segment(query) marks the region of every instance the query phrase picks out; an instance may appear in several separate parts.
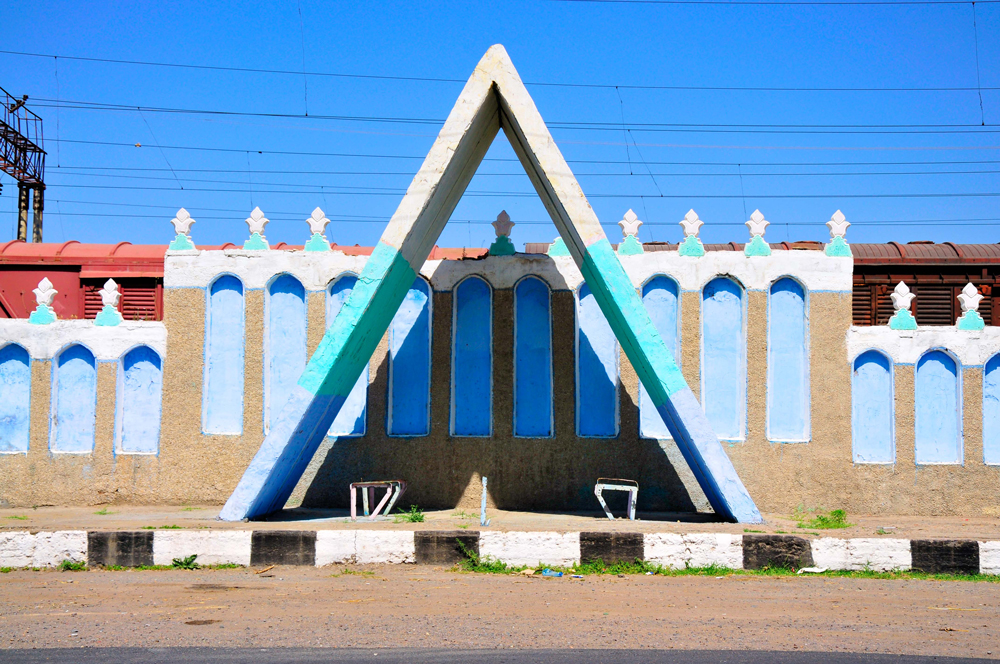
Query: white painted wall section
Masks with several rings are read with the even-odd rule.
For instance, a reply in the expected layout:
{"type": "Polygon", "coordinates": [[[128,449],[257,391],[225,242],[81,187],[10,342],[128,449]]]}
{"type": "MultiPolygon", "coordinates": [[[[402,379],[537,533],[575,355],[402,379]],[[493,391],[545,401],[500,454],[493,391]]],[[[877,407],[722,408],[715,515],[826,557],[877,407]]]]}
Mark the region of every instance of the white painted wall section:
{"type": "Polygon", "coordinates": [[[513,566],[546,564],[557,566],[570,566],[580,562],[580,536],[578,532],[562,533],[544,532],[480,532],[479,553],[481,557],[495,559],[513,566]]]}
{"type": "Polygon", "coordinates": [[[174,558],[184,558],[194,555],[198,556],[196,563],[205,565],[224,564],[233,564],[250,566],[252,531],[239,531],[219,530],[211,531],[159,530],[154,533],[153,548],[153,561],[155,565],[170,565],[174,558]]]}
{"type": "Polygon", "coordinates": [[[126,352],[136,346],[145,345],[155,350],[161,357],[165,357],[167,346],[167,329],[161,321],[126,321],[117,326],[96,326],[92,320],[60,320],[48,325],[31,325],[27,319],[0,319],[0,347],[10,343],[17,343],[25,348],[33,360],[51,360],[64,348],[74,343],[84,345],[92,351],[99,362],[117,360],[126,352]]]}
{"type": "Polygon", "coordinates": [[[32,534],[26,531],[11,532],[0,533],[0,567],[56,567],[66,560],[73,562],[87,562],[87,531],[61,531],[32,534]]]}

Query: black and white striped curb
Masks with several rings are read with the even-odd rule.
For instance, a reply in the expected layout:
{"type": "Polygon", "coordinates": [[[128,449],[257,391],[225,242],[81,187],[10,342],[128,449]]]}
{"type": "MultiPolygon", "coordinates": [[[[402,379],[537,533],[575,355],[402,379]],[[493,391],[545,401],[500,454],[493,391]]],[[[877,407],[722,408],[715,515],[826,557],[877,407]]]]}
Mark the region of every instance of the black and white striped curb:
{"type": "Polygon", "coordinates": [[[323,530],[317,531],[268,530],[112,531],[0,532],[0,568],[54,567],[66,560],[97,566],[169,565],[173,559],[198,554],[197,563],[209,564],[322,566],[337,563],[378,564],[406,563],[452,565],[465,558],[465,550],[512,565],[570,566],[576,563],[599,560],[605,563],[643,561],[674,568],[714,566],[733,569],[760,569],[766,567],[818,567],[834,570],[917,570],[929,573],[1000,574],[1000,542],[950,539],[830,538],[809,539],[786,535],[693,533],[438,531],[323,530]]]}

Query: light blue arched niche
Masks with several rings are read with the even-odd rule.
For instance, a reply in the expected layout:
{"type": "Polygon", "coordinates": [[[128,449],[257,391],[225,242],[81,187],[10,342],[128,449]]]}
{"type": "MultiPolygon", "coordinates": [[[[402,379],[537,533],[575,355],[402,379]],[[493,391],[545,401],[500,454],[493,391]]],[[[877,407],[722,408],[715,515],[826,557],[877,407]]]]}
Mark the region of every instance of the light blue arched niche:
{"type": "Polygon", "coordinates": [[[993,465],[1000,464],[1000,353],[989,359],[984,368],[983,389],[983,445],[984,463],[993,465]]]}
{"type": "Polygon", "coordinates": [[[147,346],[137,346],[124,355],[119,363],[116,407],[115,452],[126,454],[154,454],[158,452],[161,418],[162,390],[162,363],[159,355],[147,346]]]}
{"type": "Polygon", "coordinates": [[[394,316],[389,329],[389,372],[387,404],[387,430],[390,436],[425,436],[430,434],[431,321],[432,302],[430,285],[423,279],[417,276],[394,316]]]}
{"type": "Polygon", "coordinates": [[[746,408],[746,381],[745,306],[742,287],[729,277],[717,277],[703,287],[702,298],[701,397],[706,416],[717,436],[723,440],[743,440],[745,436],[746,408]]]}
{"type": "Polygon", "coordinates": [[[858,356],[853,362],[852,381],[852,452],[854,464],[895,464],[894,417],[894,379],[892,363],[887,356],[876,350],[868,350],[858,356]]]}
{"type": "Polygon", "coordinates": [[[577,367],[576,374],[576,415],[577,435],[581,437],[616,437],[619,430],[619,410],[618,395],[619,373],[619,349],[617,340],[589,287],[585,282],[577,291],[576,356],[577,367]]]}
{"type": "Polygon", "coordinates": [[[306,331],[307,320],[304,287],[299,280],[288,274],[282,274],[272,279],[268,286],[265,306],[266,322],[264,333],[264,384],[265,388],[264,419],[264,433],[268,432],[271,425],[279,415],[304,370],[307,358],[306,331]]]}
{"type": "Polygon", "coordinates": [[[954,358],[943,350],[933,350],[924,354],[917,362],[915,382],[915,463],[920,464],[962,464],[962,408],[960,367],[954,358]]]}
{"type": "MultiPolygon", "coordinates": [[[[646,282],[642,289],[642,300],[648,314],[667,347],[673,353],[676,364],[680,365],[679,330],[679,291],[676,281],[660,274],[646,282]]],[[[666,439],[671,438],[671,434],[659,413],[653,405],[646,389],[640,382],[639,406],[640,412],[640,435],[647,438],[666,439]]]]}
{"type": "Polygon", "coordinates": [[[204,433],[238,435],[242,433],[243,420],[244,370],[244,291],[242,282],[233,275],[221,275],[209,286],[207,298],[203,410],[202,416],[204,433]]]}
{"type": "Polygon", "coordinates": [[[553,431],[552,352],[550,306],[550,290],[546,283],[537,277],[529,276],[520,280],[515,287],[514,324],[515,335],[514,354],[515,397],[514,404],[514,435],[520,437],[552,437],[553,431]]]}
{"type": "Polygon", "coordinates": [[[31,364],[28,352],[19,345],[11,343],[0,348],[0,453],[27,453],[29,445],[30,402],[31,384],[31,364]]]}
{"type": "Polygon", "coordinates": [[[93,353],[83,345],[75,344],[64,349],[56,358],[53,364],[53,386],[52,391],[50,445],[52,452],[69,453],[90,453],[94,450],[95,436],[97,391],[96,386],[96,362],[93,353]]]}
{"type": "Polygon", "coordinates": [[[455,436],[490,436],[492,432],[492,292],[490,286],[481,277],[471,276],[461,281],[456,287],[454,293],[451,410],[451,433],[455,436]]]}
{"type": "Polygon", "coordinates": [[[808,442],[810,438],[810,409],[808,307],[805,290],[796,280],[786,277],[778,280],[771,285],[768,301],[768,343],[767,438],[774,442],[808,442]]]}
{"type": "MultiPolygon", "coordinates": [[[[366,429],[366,412],[367,392],[369,381],[369,364],[367,364],[331,426],[328,435],[333,437],[364,436],[366,429]]],[[[339,277],[327,288],[326,309],[326,326],[328,330],[334,320],[349,297],[358,280],[354,274],[347,274],[339,277]]]]}

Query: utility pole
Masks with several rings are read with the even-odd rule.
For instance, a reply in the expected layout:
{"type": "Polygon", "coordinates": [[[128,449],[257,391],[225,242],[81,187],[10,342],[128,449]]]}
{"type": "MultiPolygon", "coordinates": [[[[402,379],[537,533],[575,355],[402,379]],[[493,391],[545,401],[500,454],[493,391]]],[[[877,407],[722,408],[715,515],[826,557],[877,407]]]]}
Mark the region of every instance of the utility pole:
{"type": "Polygon", "coordinates": [[[18,100],[0,87],[0,169],[18,181],[18,239],[27,241],[29,198],[33,197],[33,219],[32,242],[42,242],[42,222],[44,207],[44,172],[45,152],[42,147],[43,142],[42,121],[40,117],[26,108],[27,94],[18,100]]]}

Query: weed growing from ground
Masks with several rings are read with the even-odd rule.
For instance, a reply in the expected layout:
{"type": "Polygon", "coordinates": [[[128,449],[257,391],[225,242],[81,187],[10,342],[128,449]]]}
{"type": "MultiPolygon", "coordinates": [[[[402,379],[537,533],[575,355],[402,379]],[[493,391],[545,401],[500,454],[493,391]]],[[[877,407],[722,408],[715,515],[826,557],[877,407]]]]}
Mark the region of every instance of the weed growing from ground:
{"type": "Polygon", "coordinates": [[[0,567],[0,573],[7,574],[5,573],[10,573],[15,568],[9,567],[0,567]]]}
{"type": "Polygon", "coordinates": [[[818,513],[810,520],[801,519],[796,526],[799,528],[824,529],[834,529],[847,528],[854,525],[846,521],[846,513],[843,509],[832,510],[829,514],[822,514],[818,513]]]}
{"type": "Polygon", "coordinates": [[[99,510],[93,513],[99,515],[107,515],[114,514],[113,512],[109,512],[107,507],[105,507],[100,510],[99,510]]]}
{"type": "Polygon", "coordinates": [[[172,568],[177,569],[193,570],[197,569],[201,566],[196,562],[197,554],[182,558],[173,558],[171,566],[172,568]]]}
{"type": "Polygon", "coordinates": [[[177,525],[164,525],[159,527],[153,526],[144,526],[140,529],[152,530],[161,529],[182,529],[182,527],[177,525]]]}
{"type": "Polygon", "coordinates": [[[402,523],[406,522],[413,523],[425,522],[425,515],[419,507],[411,504],[409,512],[401,511],[395,515],[394,521],[397,523],[402,523]]]}
{"type": "Polygon", "coordinates": [[[7,519],[20,520],[26,520],[29,518],[26,516],[16,515],[13,515],[6,517],[7,519]]]}
{"type": "Polygon", "coordinates": [[[480,556],[477,552],[470,549],[460,540],[456,540],[458,546],[460,550],[465,557],[457,566],[464,571],[471,572],[503,574],[509,574],[518,573],[528,568],[524,566],[512,566],[488,556],[480,556]]]}
{"type": "Polygon", "coordinates": [[[86,562],[80,561],[78,562],[65,559],[59,565],[58,569],[62,571],[84,571],[87,567],[86,562]]]}

